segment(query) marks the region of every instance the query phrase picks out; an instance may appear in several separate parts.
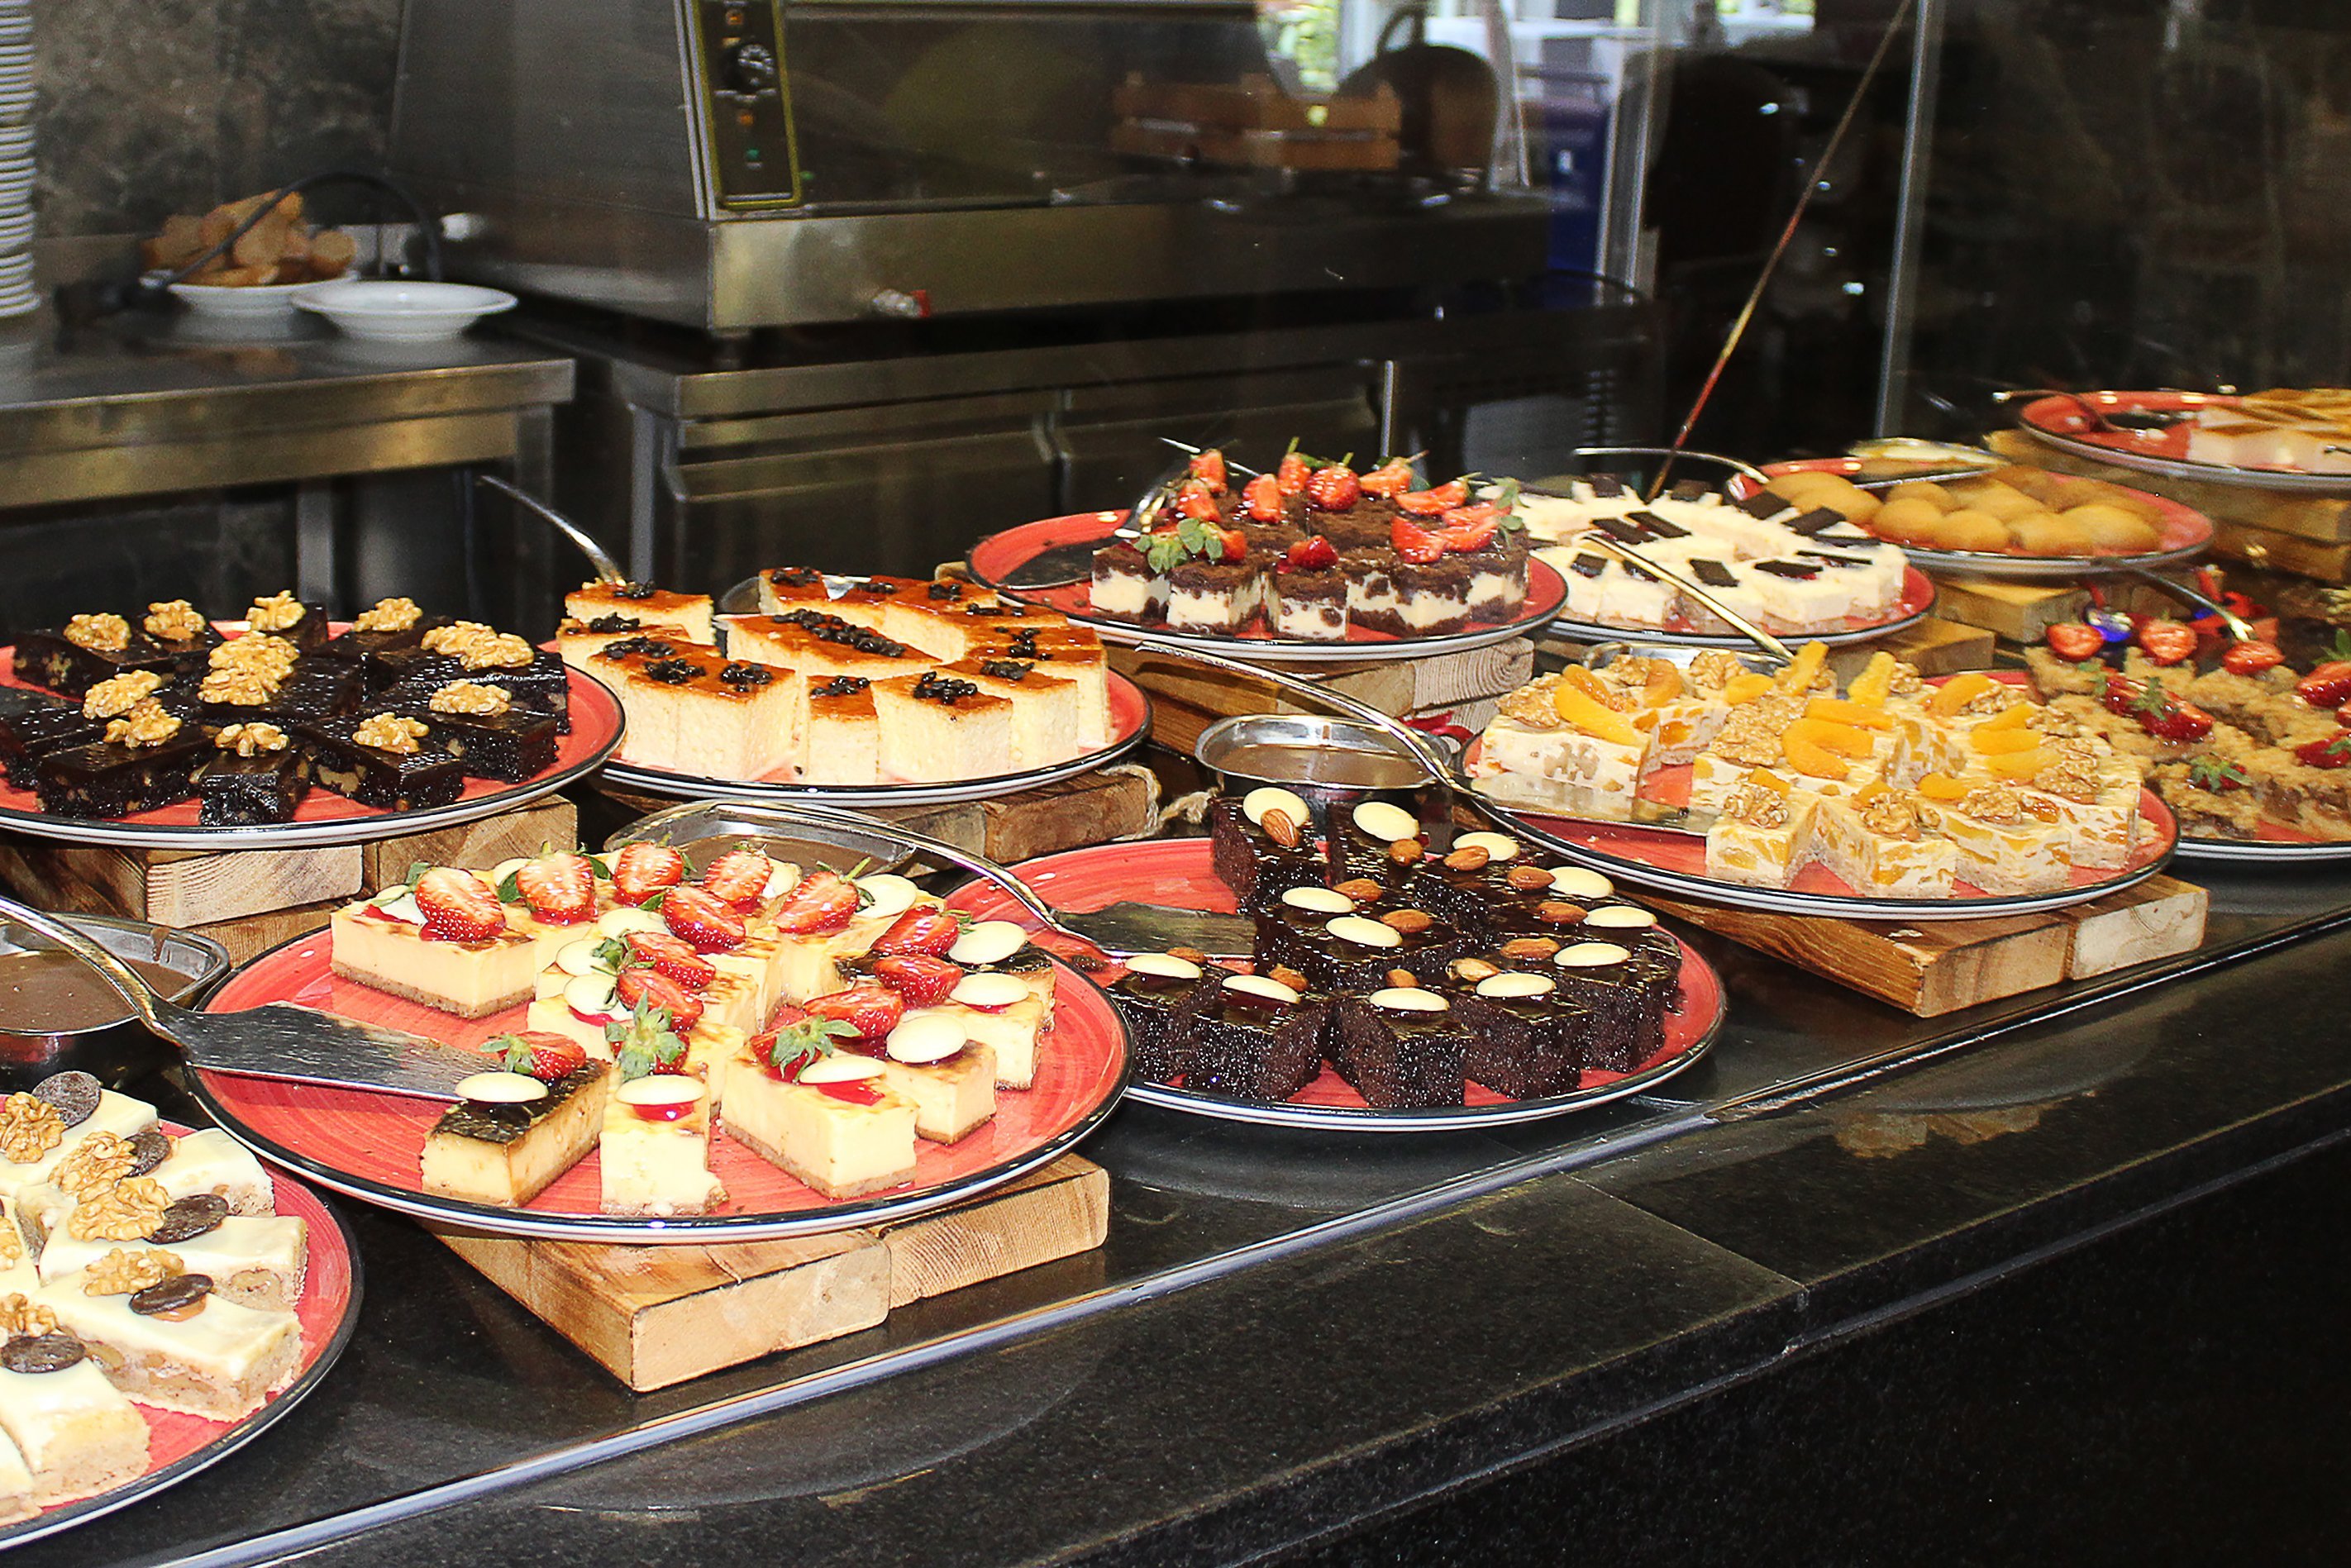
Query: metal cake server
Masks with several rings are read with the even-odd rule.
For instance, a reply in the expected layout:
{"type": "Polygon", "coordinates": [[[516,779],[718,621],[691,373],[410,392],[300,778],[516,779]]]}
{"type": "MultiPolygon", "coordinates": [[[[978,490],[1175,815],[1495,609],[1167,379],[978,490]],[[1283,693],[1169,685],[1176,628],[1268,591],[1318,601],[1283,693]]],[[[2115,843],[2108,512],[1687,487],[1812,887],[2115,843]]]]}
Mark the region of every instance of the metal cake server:
{"type": "Polygon", "coordinates": [[[139,1015],[148,1030],[179,1046],[193,1065],[209,1071],[346,1088],[358,1088],[443,1101],[456,1101],[456,1082],[497,1065],[481,1053],[281,1001],[238,1012],[209,1013],[183,1008],[160,998],[107,949],[57,917],[0,896],[0,915],[47,938],[99,972],[139,1015]]]}
{"type": "Polygon", "coordinates": [[[601,582],[617,584],[628,580],[618,563],[591,535],[565,515],[498,476],[478,472],[474,476],[476,484],[506,496],[552,526],[588,558],[601,582]]]}

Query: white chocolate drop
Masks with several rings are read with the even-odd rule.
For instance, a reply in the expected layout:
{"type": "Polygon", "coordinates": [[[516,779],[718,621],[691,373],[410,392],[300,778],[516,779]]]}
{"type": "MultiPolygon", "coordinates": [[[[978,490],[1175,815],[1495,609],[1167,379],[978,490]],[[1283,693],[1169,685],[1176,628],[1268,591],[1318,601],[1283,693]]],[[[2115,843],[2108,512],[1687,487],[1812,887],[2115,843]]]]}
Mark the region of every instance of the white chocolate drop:
{"type": "Polygon", "coordinates": [[[571,1010],[586,1019],[610,1019],[626,1017],[630,1009],[618,999],[612,974],[599,970],[577,977],[568,981],[563,989],[563,1000],[571,1010]]]}
{"type": "Polygon", "coordinates": [[[1587,926],[1612,929],[1645,929],[1657,925],[1657,915],[1647,910],[1632,904],[1605,906],[1591,910],[1583,922],[1587,926]]]}
{"type": "Polygon", "coordinates": [[[595,929],[605,936],[620,936],[632,931],[666,931],[666,925],[658,915],[651,911],[632,907],[622,907],[609,911],[600,915],[595,922],[595,929]]]}
{"type": "Polygon", "coordinates": [[[1490,862],[1506,862],[1516,859],[1520,852],[1520,846],[1515,839],[1501,833],[1487,831],[1476,831],[1457,836],[1452,842],[1454,849],[1477,848],[1485,850],[1490,862]]]}
{"type": "Polygon", "coordinates": [[[656,1073],[628,1080],[616,1090],[616,1098],[630,1105],[652,1107],[690,1103],[699,1099],[703,1092],[702,1080],[684,1074],[656,1073]]]}
{"type": "Polygon", "coordinates": [[[1268,999],[1285,1006],[1293,1004],[1300,1000],[1300,993],[1290,987],[1265,977],[1254,975],[1236,975],[1224,981],[1224,988],[1228,991],[1237,991],[1268,999]]]}
{"type": "Polygon", "coordinates": [[[808,1064],[798,1075],[797,1082],[811,1084],[854,1082],[879,1076],[883,1069],[878,1061],[852,1052],[836,1052],[808,1064]]]}
{"type": "Polygon", "coordinates": [[[1553,962],[1558,967],[1573,968],[1606,967],[1628,962],[1631,956],[1629,950],[1613,943],[1585,942],[1574,944],[1562,949],[1554,957],[1553,962]]]}
{"type": "Polygon", "coordinates": [[[585,940],[567,944],[557,955],[557,967],[569,976],[582,977],[600,972],[603,967],[596,956],[601,943],[585,940]]]}
{"type": "Polygon", "coordinates": [[[1376,800],[1366,800],[1357,805],[1350,815],[1353,825],[1366,835],[1384,842],[1420,837],[1420,825],[1413,814],[1390,802],[1376,800]]]}
{"type": "Polygon", "coordinates": [[[1523,998],[1549,994],[1556,989],[1556,983],[1546,977],[1526,973],[1506,972],[1489,977],[1476,986],[1475,994],[1480,997],[1501,998],[1523,998]]]}
{"type": "Polygon", "coordinates": [[[856,884],[862,895],[861,917],[894,917],[914,905],[922,896],[920,889],[907,878],[891,873],[880,873],[857,879],[856,884]]]}
{"type": "Polygon", "coordinates": [[[1124,967],[1133,972],[1166,979],[1197,980],[1204,973],[1199,964],[1165,953],[1144,953],[1135,955],[1124,960],[1124,967]]]}
{"type": "Polygon", "coordinates": [[[965,1029],[956,1017],[946,1012],[925,1010],[908,1013],[886,1038],[885,1050],[893,1060],[912,1064],[925,1064],[946,1059],[962,1050],[967,1041],[965,1029]]]}
{"type": "Polygon", "coordinates": [[[455,1086],[456,1092],[465,1101],[481,1104],[521,1104],[545,1098],[549,1092],[546,1084],[526,1074],[496,1071],[474,1074],[461,1080],[455,1086]]]}
{"type": "Polygon", "coordinates": [[[1386,988],[1372,993],[1367,999],[1372,1006],[1392,1010],[1432,1013],[1448,1011],[1450,1006],[1443,997],[1432,991],[1416,988],[1386,988]]]}
{"type": "Polygon", "coordinates": [[[1243,798],[1241,804],[1242,815],[1253,825],[1259,825],[1269,811],[1280,810],[1295,825],[1302,828],[1311,820],[1310,810],[1304,800],[1292,790],[1278,787],[1267,786],[1249,790],[1243,798]]]}
{"type": "Polygon", "coordinates": [[[1332,936],[1357,946],[1379,948],[1395,947],[1403,942],[1402,934],[1383,923],[1361,915],[1346,915],[1330,921],[1326,928],[1332,936]]]}
{"type": "Polygon", "coordinates": [[[1028,942],[1028,934],[1024,927],[1010,921],[994,920],[976,923],[962,933],[946,955],[951,961],[968,967],[1003,962],[1028,942]]]}
{"type": "Polygon", "coordinates": [[[1317,886],[1301,886],[1286,890],[1281,895],[1281,902],[1290,907],[1330,915],[1341,915],[1353,912],[1356,906],[1354,900],[1332,889],[1317,886]]]}
{"type": "Polygon", "coordinates": [[[990,1009],[1006,1007],[1021,1000],[1029,995],[1028,985],[1017,976],[998,973],[978,973],[966,976],[949,993],[951,999],[967,1006],[990,1009]]]}
{"type": "Polygon", "coordinates": [[[1585,868],[1574,866],[1555,867],[1552,873],[1554,890],[1569,897],[1589,900],[1605,897],[1614,892],[1613,884],[1605,876],[1585,868]]]}

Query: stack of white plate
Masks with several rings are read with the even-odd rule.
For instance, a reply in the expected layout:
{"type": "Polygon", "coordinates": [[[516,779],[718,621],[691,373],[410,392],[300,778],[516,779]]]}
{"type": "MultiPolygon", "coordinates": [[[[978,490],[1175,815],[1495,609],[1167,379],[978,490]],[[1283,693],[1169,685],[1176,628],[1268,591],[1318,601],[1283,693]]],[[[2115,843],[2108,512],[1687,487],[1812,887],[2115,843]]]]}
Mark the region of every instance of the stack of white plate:
{"type": "Polygon", "coordinates": [[[38,307],[30,248],[33,236],[34,134],[31,123],[35,100],[32,0],[0,0],[0,318],[27,313],[38,307]]]}

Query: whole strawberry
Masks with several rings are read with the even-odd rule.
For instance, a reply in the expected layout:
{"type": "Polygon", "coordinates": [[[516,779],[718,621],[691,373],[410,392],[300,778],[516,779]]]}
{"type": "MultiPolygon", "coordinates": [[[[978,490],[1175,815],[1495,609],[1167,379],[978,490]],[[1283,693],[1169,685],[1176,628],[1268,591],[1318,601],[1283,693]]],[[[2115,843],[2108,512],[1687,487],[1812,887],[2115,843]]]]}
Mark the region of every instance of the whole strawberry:
{"type": "Polygon", "coordinates": [[[1321,511],[1337,512],[1352,509],[1361,498],[1363,492],[1359,477],[1352,468],[1340,463],[1319,468],[1308,480],[1306,493],[1310,504],[1321,511]]]}
{"type": "Polygon", "coordinates": [[[2351,699],[2351,661],[2331,661],[2318,665],[2298,682],[2294,689],[2298,698],[2313,708],[2337,708],[2351,699]]]}

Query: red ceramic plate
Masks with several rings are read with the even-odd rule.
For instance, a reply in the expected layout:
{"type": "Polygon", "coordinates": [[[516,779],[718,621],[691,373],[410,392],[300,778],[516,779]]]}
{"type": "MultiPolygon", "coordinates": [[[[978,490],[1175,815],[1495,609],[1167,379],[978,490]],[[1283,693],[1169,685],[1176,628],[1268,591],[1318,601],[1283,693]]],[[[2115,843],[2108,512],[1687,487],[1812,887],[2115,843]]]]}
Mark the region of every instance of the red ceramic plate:
{"type": "MultiPolygon", "coordinates": [[[[1277,637],[1261,627],[1231,637],[1168,631],[1164,625],[1145,626],[1094,615],[1091,611],[1091,586],[1087,580],[1048,590],[998,591],[1051,608],[1094,628],[1105,640],[1125,642],[1144,638],[1241,657],[1278,653],[1285,660],[1303,662],[1353,662],[1394,657],[1399,643],[1425,653],[1453,652],[1487,645],[1536,631],[1551,621],[1565,600],[1565,584],[1557,572],[1541,561],[1530,561],[1529,597],[1520,613],[1507,622],[1474,622],[1464,632],[1407,638],[1352,627],[1343,642],[1329,643],[1277,637]]],[[[972,548],[967,560],[976,579],[996,588],[1001,576],[1050,547],[1107,538],[1125,519],[1124,510],[1077,514],[1030,522],[985,538],[972,548]]]]}
{"type": "MultiPolygon", "coordinates": [[[[1465,1106],[1421,1110],[1376,1110],[1330,1067],[1290,1102],[1278,1105],[1236,1101],[1163,1085],[1136,1082],[1129,1093],[1147,1103],[1224,1119],[1286,1125],[1370,1131],[1437,1131],[1540,1119],[1640,1092],[1693,1064],[1712,1041],[1726,1014],[1726,998],[1719,977],[1698,955],[1683,944],[1680,997],[1667,1020],[1665,1046],[1630,1074],[1587,1071],[1577,1092],[1519,1102],[1470,1084],[1465,1106]]],[[[1054,909],[1083,914],[1125,900],[1202,912],[1231,914],[1237,909],[1231,892],[1212,872],[1208,839],[1195,837],[1092,847],[1047,856],[1011,868],[1011,873],[1054,909]]],[[[1035,924],[1017,902],[993,884],[975,881],[948,898],[948,906],[978,918],[1035,924]]]]}
{"type": "MultiPolygon", "coordinates": [[[[2168,808],[2151,789],[2142,789],[2140,836],[2128,863],[2116,869],[2074,869],[2068,888],[2042,894],[1994,896],[1959,883],[1963,892],[1950,898],[1928,900],[1861,896],[1819,862],[1804,867],[1788,889],[1760,888],[1724,881],[1707,874],[1703,835],[1557,817],[1487,802],[1488,809],[1560,852],[1614,877],[1679,896],[1774,913],[1931,920],[1990,916],[2067,907],[2127,887],[2155,873],[2172,853],[2178,840],[2178,824],[2168,808]]],[[[1687,765],[1660,769],[1641,788],[1641,798],[1669,806],[1687,804],[1690,770],[1687,765]]],[[[2026,685],[2023,671],[1988,672],[2011,685],[2026,685]]],[[[1464,770],[1474,770],[1481,746],[1474,742],[1464,757],[1464,770]]]]}
{"type": "MultiPolygon", "coordinates": [[[[575,670],[569,673],[570,733],[559,737],[556,759],[546,770],[517,783],[469,779],[459,800],[447,806],[394,812],[359,804],[328,789],[312,788],[299,800],[292,821],[258,828],[201,827],[194,800],[119,819],[80,820],[56,817],[43,811],[34,791],[0,783],[0,825],[39,836],[126,847],[201,850],[298,848],[340,844],[425,831],[503,812],[553,792],[601,766],[621,738],[623,716],[617,698],[595,679],[575,670]]],[[[0,645],[0,685],[35,690],[11,674],[13,648],[0,645]]]]}
{"type": "MultiPolygon", "coordinates": [[[[2127,488],[2129,496],[2159,510],[2157,548],[2150,551],[2121,554],[2035,556],[2020,553],[1933,549],[1896,540],[1916,566],[1999,578],[2075,580],[2086,572],[2149,570],[2195,558],[2210,546],[2214,526],[2203,514],[2168,497],[2127,488]]],[[[1862,459],[1847,457],[1802,460],[1770,465],[1763,471],[1773,476],[1803,472],[1857,473],[1862,459]]],[[[1734,497],[1744,497],[1754,487],[1741,476],[1729,487],[1734,497]]],[[[1875,535],[1866,522],[1854,525],[1875,535]]]]}
{"type": "Polygon", "coordinates": [[[2020,427],[2043,443],[2079,455],[2164,476],[2320,494],[2351,494],[2351,474],[2325,474],[2297,468],[2271,468],[2216,465],[2188,458],[2189,417],[2205,407],[2225,407],[2237,401],[2230,397],[2179,392],[2119,391],[2044,396],[2027,402],[2018,412],[2020,427]],[[2149,420],[2154,428],[2106,427],[2116,415],[2149,420]]]}
{"type": "MultiPolygon", "coordinates": [[[[842,1228],[921,1212],[975,1195],[1054,1158],[1099,1124],[1124,1084],[1129,1053],[1124,1028],[1102,991],[1065,967],[1058,977],[1054,1028],[1040,1045],[1036,1085],[1026,1091],[999,1091],[996,1121],[953,1145],[920,1145],[917,1176],[906,1186],[855,1199],[830,1200],[722,1134],[712,1141],[712,1165],[731,1196],[714,1215],[667,1220],[605,1218],[600,1211],[600,1169],[592,1153],[522,1210],[496,1208],[426,1195],[418,1184],[421,1147],[444,1107],[417,1098],[200,1072],[194,1087],[224,1125],[259,1154],[340,1192],[411,1215],[518,1236],[641,1243],[764,1239],[842,1228]]],[[[232,1012],[274,1001],[287,1001],[468,1047],[523,1027],[526,1007],[478,1020],[462,1020],[330,973],[331,936],[323,930],[273,949],[233,974],[207,1004],[211,1011],[232,1012]]]]}
{"type": "Polygon", "coordinates": [[[1050,766],[967,780],[858,786],[802,784],[780,773],[747,782],[699,777],[634,766],[622,757],[608,766],[607,780],[670,799],[749,801],[770,803],[817,802],[846,807],[932,805],[981,800],[1028,789],[1099,768],[1140,746],[1151,731],[1152,711],[1148,698],[1129,678],[1113,670],[1107,679],[1112,739],[1107,746],[1050,766]]]}
{"type": "MultiPolygon", "coordinates": [[[[296,1307],[302,1340],[300,1364],[293,1383],[242,1421],[219,1421],[138,1405],[150,1430],[150,1466],[142,1477],[108,1493],[52,1506],[31,1519],[0,1529],[0,1548],[47,1535],[116,1510],[187,1479],[241,1447],[283,1416],[318,1385],[340,1356],[356,1323],[361,1291],[351,1238],[340,1218],[300,1182],[280,1174],[273,1176],[276,1212],[307,1222],[308,1263],[304,1293],[296,1307]]],[[[192,1129],[164,1122],[162,1130],[183,1135],[192,1129]]]]}

